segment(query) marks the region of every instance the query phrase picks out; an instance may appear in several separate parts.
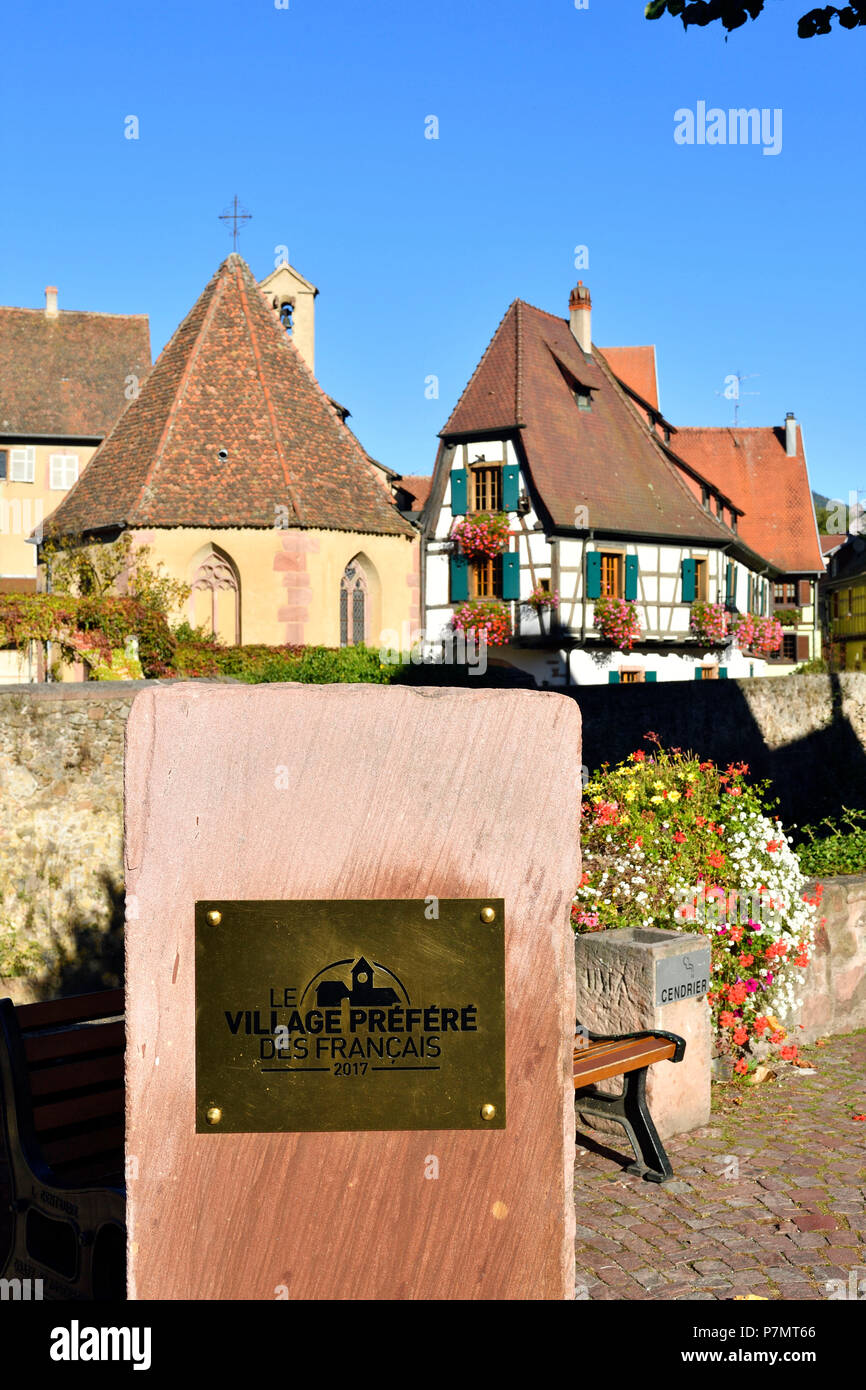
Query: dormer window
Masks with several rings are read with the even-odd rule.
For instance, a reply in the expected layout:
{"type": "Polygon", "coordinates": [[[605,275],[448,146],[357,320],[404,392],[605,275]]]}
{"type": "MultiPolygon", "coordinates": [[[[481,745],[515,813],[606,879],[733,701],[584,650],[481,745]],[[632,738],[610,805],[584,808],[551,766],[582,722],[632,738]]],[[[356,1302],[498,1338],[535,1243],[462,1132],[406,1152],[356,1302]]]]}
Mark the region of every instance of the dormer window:
{"type": "Polygon", "coordinates": [[[702,506],[709,511],[710,499],[710,490],[706,485],[702,485],[702,506]]]}
{"type": "Polygon", "coordinates": [[[588,389],[578,385],[572,388],[572,393],[580,411],[591,411],[592,407],[591,394],[588,389]]]}

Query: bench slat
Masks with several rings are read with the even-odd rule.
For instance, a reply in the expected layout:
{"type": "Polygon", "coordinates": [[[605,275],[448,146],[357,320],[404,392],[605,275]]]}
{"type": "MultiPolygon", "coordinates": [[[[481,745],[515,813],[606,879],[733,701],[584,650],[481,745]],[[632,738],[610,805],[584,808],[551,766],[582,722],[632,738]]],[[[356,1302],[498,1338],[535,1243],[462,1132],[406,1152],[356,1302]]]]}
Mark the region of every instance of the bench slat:
{"type": "Polygon", "coordinates": [[[83,1096],[46,1103],[34,1102],[33,1109],[34,1123],[37,1134],[108,1115],[115,1115],[124,1113],[124,1093],[122,1085],[83,1096]]]}
{"type": "Polygon", "coordinates": [[[88,994],[18,1006],[15,1011],[19,1027],[23,1033],[43,1027],[61,1026],[98,1019],[115,1017],[124,1014],[124,990],[120,988],[88,994]]]}
{"type": "Polygon", "coordinates": [[[622,1043],[598,1056],[587,1055],[588,1050],[575,1049],[573,1065],[574,1085],[576,1089],[673,1057],[676,1045],[668,1040],[650,1038],[644,1040],[622,1043]]]}
{"type": "Polygon", "coordinates": [[[123,1048],[125,1044],[125,1027],[122,1020],[60,1032],[26,1036],[23,1040],[25,1053],[28,1063],[54,1060],[97,1051],[105,1051],[111,1048],[123,1048]]]}
{"type": "Polygon", "coordinates": [[[103,1154],[108,1158],[123,1153],[124,1129],[122,1124],[105,1129],[93,1130],[59,1139],[44,1142],[40,1146],[47,1162],[53,1166],[94,1155],[103,1154]]]}
{"type": "Polygon", "coordinates": [[[30,1089],[34,1100],[52,1093],[66,1092],[106,1082],[117,1084],[124,1079],[124,1055],[120,1050],[103,1056],[87,1058],[31,1070],[29,1074],[30,1089]]]}

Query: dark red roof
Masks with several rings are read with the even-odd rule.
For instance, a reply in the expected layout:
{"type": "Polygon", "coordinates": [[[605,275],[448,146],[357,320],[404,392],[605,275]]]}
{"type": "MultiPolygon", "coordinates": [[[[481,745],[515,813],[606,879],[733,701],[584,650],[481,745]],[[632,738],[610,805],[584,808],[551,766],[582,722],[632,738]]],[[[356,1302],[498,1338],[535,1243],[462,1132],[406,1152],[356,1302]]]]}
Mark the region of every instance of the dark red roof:
{"type": "Polygon", "coordinates": [[[100,438],[106,435],[127,403],[126,388],[130,375],[142,382],[151,366],[148,318],[144,315],[117,315],[63,310],[51,318],[42,310],[0,306],[0,432],[13,435],[100,438]]]}
{"type": "Polygon", "coordinates": [[[46,532],[68,534],[113,527],[274,527],[277,517],[290,526],[413,536],[414,530],[393,505],[359,444],[268,307],[246,263],[235,252],[223,262],[158,359],[139,396],[123,414],[78,481],[46,523],[46,532]]]}
{"type": "Polygon", "coordinates": [[[800,430],[798,425],[796,455],[787,456],[784,428],[758,427],[678,428],[675,451],[715,486],[725,491],[744,511],[737,528],[741,539],[752,549],[786,573],[824,572],[824,564],[800,430]]]}
{"type": "Polygon", "coordinates": [[[508,310],[441,434],[446,439],[518,427],[533,484],[555,527],[573,528],[576,507],[587,507],[590,526],[598,530],[730,543],[733,533],[703,508],[620,385],[599,348],[585,356],[566,321],[516,299],[508,310]],[[591,389],[592,410],[581,411],[572,392],[575,383],[591,389]]]}
{"type": "Polygon", "coordinates": [[[598,349],[605,357],[614,373],[622,382],[657,410],[659,409],[655,351],[654,346],[634,346],[628,347],[602,348],[598,349]]]}
{"type": "Polygon", "coordinates": [[[432,482],[432,476],[410,475],[403,475],[396,486],[410,495],[414,501],[413,510],[420,511],[425,505],[430,493],[432,482]]]}

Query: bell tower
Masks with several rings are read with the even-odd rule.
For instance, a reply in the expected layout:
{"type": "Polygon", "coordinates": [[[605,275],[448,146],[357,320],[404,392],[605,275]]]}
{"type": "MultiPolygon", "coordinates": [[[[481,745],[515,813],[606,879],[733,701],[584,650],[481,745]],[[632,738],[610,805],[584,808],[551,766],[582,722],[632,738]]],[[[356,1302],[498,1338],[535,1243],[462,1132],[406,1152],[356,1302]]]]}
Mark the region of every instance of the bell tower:
{"type": "Polygon", "coordinates": [[[280,263],[260,284],[260,288],[269,306],[280,319],[286,332],[292,339],[311,371],[315,373],[314,353],[315,349],[315,299],[319,290],[297,272],[286,260],[280,263]]]}

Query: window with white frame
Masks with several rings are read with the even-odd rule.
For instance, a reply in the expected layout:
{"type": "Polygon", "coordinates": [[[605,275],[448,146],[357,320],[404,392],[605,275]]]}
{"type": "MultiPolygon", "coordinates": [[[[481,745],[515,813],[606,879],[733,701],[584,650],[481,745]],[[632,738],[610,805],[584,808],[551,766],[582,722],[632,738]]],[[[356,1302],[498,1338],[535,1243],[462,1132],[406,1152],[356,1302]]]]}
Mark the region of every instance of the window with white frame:
{"type": "Polygon", "coordinates": [[[79,460],[77,454],[52,454],[49,459],[50,471],[50,478],[49,485],[51,490],[69,490],[78,479],[79,460]]]}
{"type": "Polygon", "coordinates": [[[14,448],[9,451],[9,465],[8,478],[10,482],[16,482],[33,483],[35,474],[35,447],[30,446],[22,448],[14,448]]]}

